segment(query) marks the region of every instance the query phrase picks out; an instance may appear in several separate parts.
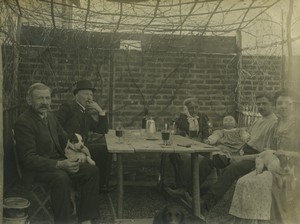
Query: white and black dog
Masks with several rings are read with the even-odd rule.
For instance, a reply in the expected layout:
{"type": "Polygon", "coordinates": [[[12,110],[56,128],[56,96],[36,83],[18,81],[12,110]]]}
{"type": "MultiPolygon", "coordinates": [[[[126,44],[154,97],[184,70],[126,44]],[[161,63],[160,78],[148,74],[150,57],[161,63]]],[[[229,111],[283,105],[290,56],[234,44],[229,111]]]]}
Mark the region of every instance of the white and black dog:
{"type": "Polygon", "coordinates": [[[87,147],[85,146],[82,138],[80,134],[75,133],[70,136],[69,137],[65,150],[65,154],[67,158],[77,158],[81,164],[87,162],[92,165],[95,165],[95,161],[93,160],[92,159],[89,151],[87,147]]]}
{"type": "MultiPolygon", "coordinates": [[[[67,144],[65,148],[65,154],[67,158],[77,158],[81,164],[87,162],[92,165],[95,165],[95,161],[91,159],[91,156],[89,151],[87,147],[85,146],[81,135],[75,133],[70,136],[67,142],[67,144]]],[[[76,193],[74,189],[71,189],[71,196],[70,194],[72,204],[73,206],[73,212],[74,216],[77,212],[76,209],[76,201],[75,197],[76,193]]]]}

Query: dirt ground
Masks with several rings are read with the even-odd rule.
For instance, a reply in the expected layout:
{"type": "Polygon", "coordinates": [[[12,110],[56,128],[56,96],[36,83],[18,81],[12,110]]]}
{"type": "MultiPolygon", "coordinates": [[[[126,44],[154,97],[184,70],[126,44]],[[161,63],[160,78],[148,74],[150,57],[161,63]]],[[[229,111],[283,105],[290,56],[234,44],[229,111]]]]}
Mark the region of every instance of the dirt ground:
{"type": "MultiPolygon", "coordinates": [[[[170,203],[175,203],[186,210],[191,213],[191,209],[179,199],[175,199],[159,189],[157,185],[157,169],[143,168],[142,171],[135,173],[130,172],[128,173],[124,172],[124,179],[127,180],[127,184],[124,188],[124,204],[123,219],[131,220],[130,223],[139,223],[137,222],[133,222],[134,219],[148,219],[147,223],[152,223],[151,220],[159,209],[170,203]],[[143,186],[139,186],[136,182],[143,183],[143,186]]],[[[207,224],[222,224],[233,223],[233,217],[228,214],[230,204],[234,189],[234,187],[232,187],[210,213],[206,217],[207,224]]],[[[115,189],[108,195],[103,193],[99,195],[100,223],[107,224],[118,223],[114,221],[116,210],[117,194],[115,189]]],[[[30,216],[36,208],[36,203],[28,197],[27,193],[21,185],[17,183],[10,189],[6,192],[5,197],[15,196],[28,198],[31,202],[31,205],[28,212],[30,216]]],[[[44,224],[48,223],[44,213],[40,212],[34,220],[30,220],[30,224],[44,224]]],[[[116,175],[113,169],[111,179],[111,185],[116,185],[116,175]]],[[[51,210],[49,203],[47,207],[51,210]]]]}
{"type": "MultiPolygon", "coordinates": [[[[171,203],[175,203],[189,212],[192,210],[180,200],[171,197],[165,193],[158,190],[158,187],[154,186],[125,186],[124,191],[124,204],[123,219],[152,219],[158,210],[167,204],[171,203]]],[[[230,203],[234,188],[231,188],[224,197],[206,217],[207,224],[222,224],[233,223],[233,217],[228,214],[230,203]]],[[[107,224],[114,224],[114,213],[116,210],[116,202],[117,196],[116,191],[113,191],[109,194],[110,200],[107,194],[99,194],[100,223],[107,224]],[[113,205],[114,211],[111,207],[110,198],[113,205]]],[[[13,196],[27,197],[26,192],[22,188],[22,186],[14,186],[6,196],[6,197],[13,196]]],[[[34,220],[30,220],[30,224],[46,224],[48,222],[44,213],[40,212],[34,220]]],[[[31,205],[29,211],[29,216],[36,207],[36,204],[31,199],[31,205]]],[[[51,210],[50,205],[46,206],[51,210]]]]}

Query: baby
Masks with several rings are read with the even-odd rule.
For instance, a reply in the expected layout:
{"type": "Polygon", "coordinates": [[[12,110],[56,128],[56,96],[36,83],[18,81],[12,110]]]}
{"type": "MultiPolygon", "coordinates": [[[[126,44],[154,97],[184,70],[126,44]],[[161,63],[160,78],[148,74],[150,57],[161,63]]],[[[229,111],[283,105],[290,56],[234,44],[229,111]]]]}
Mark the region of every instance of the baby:
{"type": "MultiPolygon", "coordinates": [[[[220,160],[227,165],[228,165],[230,158],[235,155],[239,155],[239,151],[242,146],[249,140],[250,136],[250,135],[246,130],[246,128],[236,128],[236,121],[234,117],[230,115],[228,115],[223,118],[223,129],[214,131],[208,138],[206,142],[208,144],[215,145],[222,149],[222,150],[223,151],[212,154],[215,156],[213,156],[214,160],[220,160]]],[[[222,167],[217,167],[220,168],[224,168],[222,167]]]]}

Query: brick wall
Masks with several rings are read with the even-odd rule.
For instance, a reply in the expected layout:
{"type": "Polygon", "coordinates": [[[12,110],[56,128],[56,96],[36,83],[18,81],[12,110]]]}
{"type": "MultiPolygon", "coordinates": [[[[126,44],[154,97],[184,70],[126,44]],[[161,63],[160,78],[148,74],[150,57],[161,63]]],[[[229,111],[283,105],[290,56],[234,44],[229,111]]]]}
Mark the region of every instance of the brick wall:
{"type": "Polygon", "coordinates": [[[236,56],[232,54],[211,54],[166,52],[146,52],[115,50],[111,51],[98,49],[84,49],[70,50],[55,48],[34,47],[34,48],[22,47],[19,69],[19,93],[20,101],[25,105],[25,93],[29,85],[36,81],[42,81],[53,88],[53,110],[57,109],[62,102],[73,98],[72,89],[73,83],[82,78],[86,78],[92,80],[97,89],[95,99],[109,112],[113,122],[112,128],[116,122],[121,122],[126,127],[140,127],[145,106],[149,110],[149,114],[157,121],[158,126],[168,123],[182,110],[182,103],[185,98],[195,96],[199,99],[202,112],[206,113],[213,122],[215,127],[219,127],[223,115],[227,113],[234,113],[237,108],[236,100],[238,88],[241,92],[240,103],[254,103],[255,94],[264,91],[275,91],[280,89],[281,81],[280,73],[281,69],[280,58],[274,57],[260,57],[255,60],[251,57],[243,57],[243,68],[240,79],[237,75],[236,64],[236,56]],[[108,108],[111,102],[112,108],[108,108]]]}
{"type": "Polygon", "coordinates": [[[280,90],[282,81],[282,57],[258,56],[245,57],[244,55],[242,62],[242,69],[240,79],[240,86],[241,92],[240,103],[250,103],[254,104],[255,95],[261,92],[275,92],[280,90]]]}
{"type": "Polygon", "coordinates": [[[166,53],[152,52],[146,53],[134,51],[130,52],[120,51],[115,52],[115,73],[114,104],[116,109],[115,114],[115,119],[124,123],[129,126],[140,126],[144,108],[147,107],[149,111],[149,115],[154,117],[160,127],[165,123],[170,123],[172,119],[182,110],[182,103],[185,98],[194,96],[198,97],[200,101],[201,111],[206,113],[214,122],[218,122],[221,116],[225,113],[234,111],[234,104],[232,98],[234,98],[234,91],[236,84],[236,73],[234,61],[234,55],[214,55],[190,53],[166,53]]]}
{"type": "Polygon", "coordinates": [[[21,51],[19,70],[19,93],[20,101],[25,105],[25,93],[29,85],[39,80],[53,88],[53,110],[57,109],[63,101],[72,99],[72,84],[77,80],[84,78],[92,80],[97,89],[95,96],[96,100],[108,110],[109,106],[109,98],[112,102],[113,110],[109,111],[114,121],[121,121],[125,127],[140,127],[145,106],[149,111],[149,115],[154,117],[158,125],[169,123],[182,109],[182,103],[185,98],[195,96],[200,100],[201,111],[206,113],[218,127],[222,114],[235,112],[234,98],[237,81],[237,75],[234,55],[216,55],[189,53],[173,53],[126,51],[108,51],[92,49],[81,49],[77,51],[56,48],[30,47],[23,47],[21,51]]]}

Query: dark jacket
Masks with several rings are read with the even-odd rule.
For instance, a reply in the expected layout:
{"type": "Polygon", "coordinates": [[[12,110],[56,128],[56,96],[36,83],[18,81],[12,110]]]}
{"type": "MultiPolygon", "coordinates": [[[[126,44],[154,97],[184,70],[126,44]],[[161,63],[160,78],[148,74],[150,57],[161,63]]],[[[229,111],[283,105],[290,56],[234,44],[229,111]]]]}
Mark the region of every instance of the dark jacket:
{"type": "MultiPolygon", "coordinates": [[[[208,123],[209,119],[206,114],[202,113],[198,113],[197,116],[198,114],[199,133],[198,131],[197,137],[201,139],[201,140],[206,139],[209,137],[209,130],[208,123]]],[[[181,113],[177,119],[176,121],[176,125],[179,130],[179,134],[183,136],[188,136],[189,134],[189,124],[187,119],[187,115],[183,113],[181,113]]]]}
{"type": "Polygon", "coordinates": [[[98,122],[93,119],[89,114],[84,112],[80,106],[79,104],[74,101],[72,101],[61,105],[58,111],[56,112],[56,116],[61,125],[64,129],[69,135],[76,133],[81,134],[85,142],[88,142],[88,134],[90,131],[95,132],[101,134],[106,134],[108,131],[108,120],[106,115],[104,116],[99,116],[99,120],[98,122]]]}
{"type": "Polygon", "coordinates": [[[22,168],[22,172],[24,181],[29,184],[33,180],[35,172],[41,172],[52,171],[56,169],[56,164],[58,160],[66,158],[64,154],[64,149],[67,139],[67,135],[61,127],[56,118],[53,114],[49,112],[47,116],[48,118],[48,125],[45,124],[40,116],[30,107],[27,111],[20,115],[15,124],[14,131],[15,131],[16,145],[18,157],[20,164],[22,168]]]}

